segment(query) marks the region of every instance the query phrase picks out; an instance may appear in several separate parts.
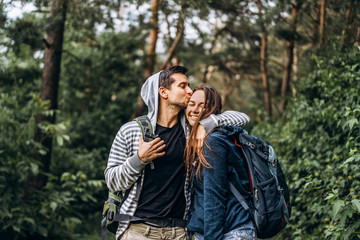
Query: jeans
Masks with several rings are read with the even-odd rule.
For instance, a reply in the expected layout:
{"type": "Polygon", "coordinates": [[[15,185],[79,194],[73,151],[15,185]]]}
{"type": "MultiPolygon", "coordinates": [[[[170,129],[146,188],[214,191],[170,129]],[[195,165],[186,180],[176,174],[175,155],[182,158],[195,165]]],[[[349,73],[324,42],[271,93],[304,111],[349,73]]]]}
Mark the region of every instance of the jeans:
{"type": "MultiPolygon", "coordinates": [[[[223,235],[223,240],[256,240],[256,232],[254,227],[252,223],[250,224],[245,224],[245,225],[238,228],[234,229],[227,233],[223,235]]],[[[193,234],[195,240],[204,240],[204,236],[202,234],[195,232],[194,235],[193,234]]]]}

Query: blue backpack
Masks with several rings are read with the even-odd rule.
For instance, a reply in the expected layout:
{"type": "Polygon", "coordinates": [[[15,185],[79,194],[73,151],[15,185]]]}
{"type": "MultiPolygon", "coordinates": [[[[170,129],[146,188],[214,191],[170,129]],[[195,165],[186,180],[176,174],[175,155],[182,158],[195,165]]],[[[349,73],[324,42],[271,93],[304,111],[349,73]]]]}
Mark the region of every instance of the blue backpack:
{"type": "MultiPolygon", "coordinates": [[[[289,221],[291,210],[291,206],[289,200],[289,191],[286,183],[284,174],[281,168],[278,160],[272,147],[258,137],[250,136],[246,130],[242,129],[238,135],[232,136],[234,142],[238,147],[238,149],[244,161],[249,174],[250,185],[252,196],[250,201],[246,201],[235,186],[237,186],[236,177],[228,176],[230,190],[238,200],[245,210],[249,212],[255,224],[258,238],[271,238],[281,231],[285,227],[289,221]]],[[[235,166],[235,169],[240,166],[235,166]]]]}

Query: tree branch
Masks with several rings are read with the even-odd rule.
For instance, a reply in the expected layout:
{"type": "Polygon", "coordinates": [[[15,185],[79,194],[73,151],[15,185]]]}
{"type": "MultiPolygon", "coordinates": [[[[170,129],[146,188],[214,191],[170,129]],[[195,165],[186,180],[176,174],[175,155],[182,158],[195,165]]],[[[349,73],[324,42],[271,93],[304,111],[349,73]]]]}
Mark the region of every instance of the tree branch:
{"type": "Polygon", "coordinates": [[[227,65],[224,61],[220,61],[221,65],[226,69],[232,73],[240,76],[240,77],[248,82],[254,87],[258,89],[264,90],[263,86],[262,85],[257,83],[253,81],[246,77],[250,76],[251,75],[244,74],[228,66],[227,65]]]}
{"type": "Polygon", "coordinates": [[[285,65],[279,61],[271,58],[267,59],[265,59],[272,62],[279,66],[283,69],[285,68],[285,65]]]}
{"type": "Polygon", "coordinates": [[[183,16],[182,11],[180,11],[179,22],[178,21],[177,33],[175,38],[170,48],[169,49],[167,57],[163,64],[162,64],[160,68],[161,70],[166,68],[166,67],[171,60],[175,52],[175,50],[183,35],[184,29],[184,20],[183,16]]]}
{"type": "Polygon", "coordinates": [[[44,13],[48,14],[51,12],[48,10],[36,9],[38,10],[34,10],[31,12],[36,13],[44,13]]]}
{"type": "Polygon", "coordinates": [[[62,52],[67,54],[76,59],[80,62],[83,63],[83,60],[82,59],[71,52],[65,49],[63,49],[62,52]]]}

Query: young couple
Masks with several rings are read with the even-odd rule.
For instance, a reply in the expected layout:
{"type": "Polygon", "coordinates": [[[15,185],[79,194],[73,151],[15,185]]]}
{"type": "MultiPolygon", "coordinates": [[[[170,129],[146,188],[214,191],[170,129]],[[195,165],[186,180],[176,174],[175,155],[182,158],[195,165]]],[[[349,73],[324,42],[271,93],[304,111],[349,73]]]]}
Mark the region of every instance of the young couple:
{"type": "MultiPolygon", "coordinates": [[[[180,66],[175,66],[150,76],[141,88],[141,95],[148,108],[148,115],[155,134],[160,136],[151,142],[143,142],[140,128],[137,122],[133,121],[127,123],[120,128],[112,144],[105,174],[106,183],[110,191],[116,192],[121,191],[125,199],[120,209],[120,213],[131,216],[129,221],[120,222],[116,235],[116,239],[188,239],[187,231],[194,235],[194,239],[256,239],[255,229],[249,215],[231,193],[228,187],[227,173],[233,170],[227,164],[227,160],[236,157],[237,153],[236,147],[227,136],[239,130],[238,126],[245,126],[250,120],[246,114],[229,110],[221,114],[221,98],[214,88],[203,86],[191,90],[186,75],[187,69],[180,66]]],[[[250,195],[248,188],[249,182],[245,171],[241,177],[242,193],[245,197],[250,195]]]]}

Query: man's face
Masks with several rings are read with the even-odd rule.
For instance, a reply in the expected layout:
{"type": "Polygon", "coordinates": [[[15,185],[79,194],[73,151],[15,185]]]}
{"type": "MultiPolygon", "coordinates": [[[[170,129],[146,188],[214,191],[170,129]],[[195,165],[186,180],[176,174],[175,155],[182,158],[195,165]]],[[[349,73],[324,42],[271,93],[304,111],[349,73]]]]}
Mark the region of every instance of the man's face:
{"type": "Polygon", "coordinates": [[[175,79],[175,82],[172,83],[170,89],[166,90],[168,91],[168,100],[169,104],[177,107],[181,109],[181,110],[187,107],[188,104],[190,99],[193,92],[189,86],[189,82],[187,78],[184,74],[179,73],[175,73],[171,75],[171,78],[175,79]]]}

